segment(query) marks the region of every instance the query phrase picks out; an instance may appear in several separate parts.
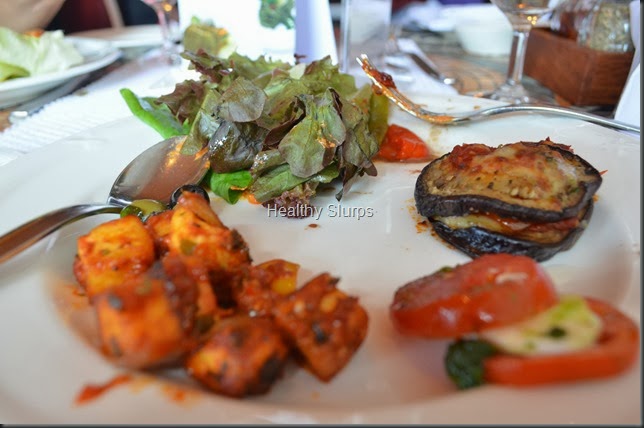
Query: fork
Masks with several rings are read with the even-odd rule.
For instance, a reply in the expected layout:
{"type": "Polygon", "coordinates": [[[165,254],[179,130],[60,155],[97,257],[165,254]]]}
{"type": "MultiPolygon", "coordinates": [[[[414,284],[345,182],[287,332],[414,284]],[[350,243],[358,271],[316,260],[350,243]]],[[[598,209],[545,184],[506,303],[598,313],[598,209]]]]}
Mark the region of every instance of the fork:
{"type": "Polygon", "coordinates": [[[363,70],[381,93],[405,111],[418,118],[437,125],[452,125],[465,123],[495,116],[521,112],[537,112],[579,119],[618,130],[640,133],[640,128],[626,123],[606,118],[596,115],[555,106],[532,104],[506,105],[471,111],[451,113],[440,113],[427,110],[414,102],[398,91],[392,77],[376,69],[365,54],[361,54],[357,59],[363,70]]]}

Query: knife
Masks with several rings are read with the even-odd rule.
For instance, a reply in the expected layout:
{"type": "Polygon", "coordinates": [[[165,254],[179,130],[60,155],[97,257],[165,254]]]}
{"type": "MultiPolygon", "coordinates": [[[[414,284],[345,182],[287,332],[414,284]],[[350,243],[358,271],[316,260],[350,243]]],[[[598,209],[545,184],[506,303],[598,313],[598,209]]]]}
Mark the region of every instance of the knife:
{"type": "Polygon", "coordinates": [[[10,123],[14,124],[24,119],[40,110],[45,105],[57,99],[72,93],[77,90],[102,77],[106,74],[114,70],[113,64],[119,64],[120,60],[99,70],[81,75],[71,79],[62,85],[55,88],[31,100],[14,107],[9,115],[8,119],[10,123]]]}
{"type": "Polygon", "coordinates": [[[445,76],[438,68],[429,58],[425,56],[421,56],[414,52],[405,52],[416,64],[420,68],[428,74],[438,80],[447,85],[452,85],[457,82],[457,78],[445,76]]]}
{"type": "Polygon", "coordinates": [[[85,74],[72,79],[64,84],[37,97],[29,101],[15,107],[13,111],[9,115],[9,122],[13,124],[25,119],[25,118],[41,109],[44,105],[56,99],[73,92],[89,79],[90,74],[85,74]]]}

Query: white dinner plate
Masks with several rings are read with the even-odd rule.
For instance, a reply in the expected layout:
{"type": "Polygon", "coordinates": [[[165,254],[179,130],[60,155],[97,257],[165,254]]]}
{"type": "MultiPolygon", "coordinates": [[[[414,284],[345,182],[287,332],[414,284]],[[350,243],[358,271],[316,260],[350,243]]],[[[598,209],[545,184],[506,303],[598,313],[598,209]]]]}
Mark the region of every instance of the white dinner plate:
{"type": "Polygon", "coordinates": [[[161,46],[163,42],[160,26],[156,24],[151,24],[147,25],[142,25],[118,27],[114,27],[78,32],[71,34],[71,36],[82,38],[88,38],[105,40],[111,43],[116,47],[121,49],[146,47],[161,46]]]}
{"type": "MultiPolygon", "coordinates": [[[[465,262],[470,259],[439,241],[423,226],[414,210],[413,189],[421,164],[377,164],[378,177],[363,177],[339,204],[331,192],[323,192],[314,201],[322,210],[321,218],[291,219],[271,217],[265,208],[242,201],[232,206],[213,196],[212,205],[227,226],[237,229],[248,243],[254,263],[280,257],[301,264],[301,281],[325,271],[340,277],[339,288],[358,297],[370,315],[369,332],[364,343],[350,363],[329,383],[319,382],[305,370],[291,367],[267,395],[239,400],[227,398],[200,389],[179,371],[151,374],[134,373],[132,381],[110,389],[92,401],[76,406],[74,399],[87,383],[103,384],[125,372],[103,359],[67,321],[75,313],[68,294],[74,281],[72,270],[76,239],[91,227],[114,216],[86,219],[66,227],[0,267],[0,421],[7,423],[144,423],[149,424],[282,423],[565,424],[639,424],[641,420],[641,363],[623,375],[608,379],[521,389],[489,385],[465,391],[456,391],[441,368],[447,342],[402,338],[391,328],[387,309],[398,286],[445,266],[465,262]],[[361,211],[372,215],[358,218],[361,211]]],[[[571,148],[605,174],[590,224],[573,248],[543,263],[561,292],[573,292],[601,298],[614,304],[640,324],[640,144],[633,137],[579,121],[535,115],[520,115],[447,128],[433,127],[395,110],[390,121],[411,128],[441,154],[462,143],[478,142],[494,146],[521,140],[536,141],[548,137],[571,148]]],[[[114,178],[133,157],[161,138],[133,117],[106,125],[39,149],[0,168],[0,234],[48,210],[74,204],[105,201],[114,178]]],[[[462,97],[433,96],[425,100],[433,107],[473,108],[490,102],[462,97]]]]}
{"type": "Polygon", "coordinates": [[[40,75],[11,79],[0,83],[0,108],[5,108],[33,98],[77,76],[97,70],[110,64],[120,57],[120,51],[110,43],[102,40],[70,37],[65,37],[77,48],[84,59],[82,63],[65,70],[40,75]]]}

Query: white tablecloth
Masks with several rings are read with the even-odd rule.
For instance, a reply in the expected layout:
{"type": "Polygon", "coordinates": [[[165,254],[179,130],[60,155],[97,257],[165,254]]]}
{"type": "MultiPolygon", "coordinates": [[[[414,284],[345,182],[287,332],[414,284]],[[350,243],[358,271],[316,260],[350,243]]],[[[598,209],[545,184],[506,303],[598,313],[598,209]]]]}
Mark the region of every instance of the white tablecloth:
{"type": "MultiPolygon", "coordinates": [[[[102,124],[130,116],[130,112],[118,91],[122,88],[129,88],[138,95],[147,96],[156,96],[171,92],[175,83],[188,78],[196,78],[195,72],[187,70],[187,63],[183,64],[183,69],[173,69],[163,62],[157,51],[153,51],[140,58],[126,64],[74,94],[61,98],[47,105],[37,113],[11,126],[0,134],[0,166],[16,158],[33,150],[102,124]]],[[[410,80],[398,82],[401,90],[413,91],[414,89],[433,90],[437,93],[457,93],[454,89],[443,84],[425,75],[410,61],[410,80]]]]}

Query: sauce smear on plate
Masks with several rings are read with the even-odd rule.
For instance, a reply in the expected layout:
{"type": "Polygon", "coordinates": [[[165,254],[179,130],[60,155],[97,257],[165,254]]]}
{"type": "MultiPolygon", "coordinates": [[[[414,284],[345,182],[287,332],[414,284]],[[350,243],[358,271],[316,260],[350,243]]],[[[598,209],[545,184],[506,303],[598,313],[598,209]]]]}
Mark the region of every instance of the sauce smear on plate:
{"type": "Polygon", "coordinates": [[[76,397],[75,402],[77,404],[85,404],[99,397],[112,388],[132,380],[132,376],[128,374],[122,374],[116,376],[104,384],[89,384],[83,387],[82,389],[76,397]]]}

